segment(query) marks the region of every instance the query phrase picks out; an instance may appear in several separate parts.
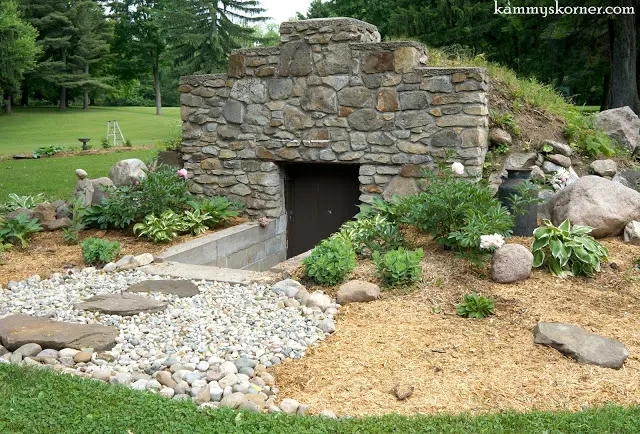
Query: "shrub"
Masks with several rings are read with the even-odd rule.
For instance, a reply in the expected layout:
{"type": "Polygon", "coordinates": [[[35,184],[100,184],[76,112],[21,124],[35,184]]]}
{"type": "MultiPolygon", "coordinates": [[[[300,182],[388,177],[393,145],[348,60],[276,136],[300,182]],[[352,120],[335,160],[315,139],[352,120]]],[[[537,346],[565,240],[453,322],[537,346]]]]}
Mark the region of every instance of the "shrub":
{"type": "Polygon", "coordinates": [[[94,266],[101,266],[114,260],[120,251],[121,247],[119,242],[117,241],[110,242],[107,240],[95,238],[87,238],[82,241],[81,245],[83,258],[87,264],[94,266]]]}
{"type": "Polygon", "coordinates": [[[215,196],[210,198],[199,198],[196,200],[190,200],[187,204],[195,211],[199,211],[210,216],[210,219],[205,223],[211,228],[215,228],[219,223],[224,223],[232,217],[236,217],[239,213],[237,209],[238,205],[227,198],[223,196],[215,196]]]}
{"type": "Polygon", "coordinates": [[[139,215],[139,211],[136,200],[134,199],[136,186],[130,185],[129,185],[110,190],[109,197],[104,197],[100,205],[94,205],[86,209],[83,218],[83,223],[90,227],[98,227],[102,229],[113,228],[126,228],[130,226],[139,215]]]}
{"type": "Polygon", "coordinates": [[[575,225],[571,226],[570,222],[567,218],[557,228],[548,220],[544,220],[544,227],[537,228],[534,232],[534,241],[532,247],[534,259],[533,267],[547,266],[551,274],[562,277],[571,274],[575,276],[585,276],[590,277],[600,270],[600,261],[608,259],[608,250],[590,235],[592,228],[588,226],[575,225]]]}
{"type": "Polygon", "coordinates": [[[330,286],[338,283],[344,281],[346,275],[356,267],[356,255],[352,245],[349,241],[341,237],[334,236],[320,242],[313,250],[309,256],[303,260],[306,275],[321,284],[330,286]]]}
{"type": "Polygon", "coordinates": [[[361,219],[371,217],[378,215],[382,217],[387,221],[394,224],[407,223],[406,217],[410,208],[410,204],[409,200],[395,195],[390,202],[388,202],[379,197],[374,197],[370,205],[364,204],[360,206],[361,211],[356,216],[357,219],[361,219]]]}
{"type": "Polygon", "coordinates": [[[385,285],[392,287],[409,284],[416,281],[420,280],[422,276],[422,271],[420,263],[423,257],[423,250],[420,248],[414,251],[406,250],[401,247],[396,250],[390,250],[382,256],[378,251],[373,253],[373,258],[377,267],[376,275],[381,277],[385,285]]]}
{"type": "Polygon", "coordinates": [[[42,146],[38,148],[33,151],[33,158],[38,158],[41,156],[52,156],[64,150],[64,148],[60,146],[56,146],[51,145],[47,146],[42,146]]]}
{"type": "Polygon", "coordinates": [[[142,223],[134,224],[133,233],[139,236],[144,236],[150,239],[155,243],[166,243],[176,238],[180,233],[185,231],[184,219],[179,215],[170,210],[163,212],[158,218],[153,214],[147,215],[142,223]]]}
{"type": "Polygon", "coordinates": [[[481,319],[490,316],[494,314],[494,300],[480,296],[475,292],[471,294],[465,294],[463,297],[463,302],[456,305],[456,311],[459,316],[470,318],[476,318],[481,319]]]}
{"type": "Polygon", "coordinates": [[[14,245],[19,242],[22,248],[27,248],[31,234],[41,231],[42,229],[36,218],[30,219],[28,217],[25,213],[20,213],[13,219],[3,220],[0,224],[0,240],[4,240],[9,243],[14,245]]]}
{"type": "Polygon", "coordinates": [[[363,218],[353,221],[346,222],[340,229],[339,236],[344,237],[350,241],[354,248],[357,254],[367,257],[370,257],[373,252],[377,251],[384,252],[401,247],[404,243],[404,237],[397,224],[392,223],[379,215],[372,217],[363,218]]]}
{"type": "Polygon", "coordinates": [[[63,232],[61,236],[65,242],[72,244],[77,244],[79,241],[79,232],[83,230],[86,226],[83,220],[86,209],[83,205],[83,200],[80,198],[76,198],[74,202],[70,206],[71,217],[72,225],[68,228],[63,228],[63,232]]]}

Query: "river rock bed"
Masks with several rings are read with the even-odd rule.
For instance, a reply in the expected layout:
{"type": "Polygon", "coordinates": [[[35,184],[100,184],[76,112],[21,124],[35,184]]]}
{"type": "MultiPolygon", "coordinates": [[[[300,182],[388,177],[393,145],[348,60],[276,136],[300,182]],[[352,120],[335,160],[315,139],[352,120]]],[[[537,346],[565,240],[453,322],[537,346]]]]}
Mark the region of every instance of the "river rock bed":
{"type": "MultiPolygon", "coordinates": [[[[281,411],[275,404],[275,380],[265,369],[288,358],[295,359],[303,357],[307,347],[316,344],[335,329],[333,318],[338,306],[323,293],[309,294],[300,284],[290,281],[280,282],[273,287],[254,284],[246,286],[204,281],[193,281],[200,293],[189,298],[155,292],[137,294],[166,304],[166,309],[151,313],[142,312],[131,316],[110,315],[77,309],[75,305],[97,295],[124,293],[130,286],[144,281],[166,279],[135,270],[109,274],[90,268],[66,275],[55,274],[45,281],[36,276],[20,282],[10,282],[6,289],[0,289],[0,319],[16,314],[44,317],[57,321],[115,327],[119,331],[112,349],[105,351],[94,351],[88,348],[55,350],[30,343],[11,352],[0,345],[0,362],[47,366],[57,371],[128,386],[134,389],[153,391],[172,399],[192,399],[201,406],[214,407],[219,405],[257,411],[281,411]]],[[[287,403],[285,411],[305,414],[306,406],[287,403]]]]}

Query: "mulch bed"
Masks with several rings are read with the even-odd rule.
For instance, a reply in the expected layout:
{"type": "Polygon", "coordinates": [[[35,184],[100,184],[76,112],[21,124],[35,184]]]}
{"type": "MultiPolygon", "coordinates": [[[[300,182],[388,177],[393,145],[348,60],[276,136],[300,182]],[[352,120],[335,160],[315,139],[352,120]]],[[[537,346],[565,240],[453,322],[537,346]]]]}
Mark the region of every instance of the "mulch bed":
{"type": "MultiPolygon", "coordinates": [[[[403,414],[427,413],[490,412],[508,410],[558,409],[577,410],[589,406],[610,402],[629,404],[640,404],[640,282],[631,278],[640,276],[633,268],[633,261],[640,256],[640,247],[628,245],[617,239],[600,240],[610,251],[610,262],[616,262],[616,270],[606,263],[596,278],[559,279],[542,270],[535,270],[528,281],[504,285],[495,284],[490,278],[490,269],[478,270],[446,251],[427,238],[409,231],[412,244],[424,247],[423,283],[414,287],[411,292],[401,290],[385,291],[378,302],[345,305],[337,319],[337,331],[319,346],[309,350],[301,360],[286,362],[273,368],[280,391],[279,398],[294,398],[309,405],[312,413],[328,408],[340,415],[379,415],[392,412],[403,414]],[[538,320],[572,323],[624,343],[632,354],[621,370],[615,370],[578,364],[550,348],[534,344],[532,330],[538,320]],[[482,320],[463,319],[455,315],[455,304],[461,301],[462,295],[472,290],[496,300],[496,316],[482,320]],[[393,393],[394,386],[414,387],[413,395],[400,402],[393,393]]],[[[372,280],[373,264],[364,261],[356,268],[353,278],[372,280]]],[[[531,246],[532,238],[514,238],[509,241],[531,246]]]]}
{"type": "MultiPolygon", "coordinates": [[[[33,235],[29,246],[25,249],[14,247],[2,256],[6,263],[0,266],[0,286],[5,286],[11,280],[21,280],[38,273],[43,279],[56,272],[62,272],[67,268],[83,268],[87,266],[84,262],[80,245],[67,244],[62,240],[60,231],[53,232],[41,232],[33,235]]],[[[134,235],[130,231],[118,230],[105,230],[89,229],[81,232],[81,238],[95,237],[120,242],[122,249],[120,257],[126,255],[136,255],[144,253],[159,253],[171,246],[178,244],[203,236],[209,235],[216,231],[209,231],[198,236],[187,235],[181,236],[166,244],[155,244],[134,235]]],[[[234,225],[245,223],[247,219],[243,217],[237,217],[230,220],[227,226],[215,230],[221,230],[234,225]]]]}

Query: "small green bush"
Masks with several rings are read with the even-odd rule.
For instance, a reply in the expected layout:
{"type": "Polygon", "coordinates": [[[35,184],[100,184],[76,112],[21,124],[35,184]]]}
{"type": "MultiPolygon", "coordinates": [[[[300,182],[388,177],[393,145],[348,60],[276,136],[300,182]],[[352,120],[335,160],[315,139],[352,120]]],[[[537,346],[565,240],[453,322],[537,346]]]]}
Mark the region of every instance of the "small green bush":
{"type": "Polygon", "coordinates": [[[456,305],[456,311],[459,316],[470,318],[476,318],[481,319],[490,316],[494,314],[494,300],[480,296],[475,292],[471,294],[465,294],[463,297],[463,302],[456,305]]]}
{"type": "Polygon", "coordinates": [[[230,218],[238,216],[238,205],[227,198],[223,196],[215,196],[208,198],[200,198],[188,201],[188,205],[195,211],[207,214],[211,218],[206,221],[208,227],[213,228],[229,220],[230,218]]]}
{"type": "Polygon", "coordinates": [[[180,233],[185,231],[184,219],[173,211],[169,210],[162,213],[158,218],[154,214],[150,214],[145,217],[143,222],[135,224],[132,231],[140,237],[144,236],[148,238],[154,243],[166,243],[176,238],[180,233]]]}
{"type": "Polygon", "coordinates": [[[192,211],[185,211],[183,218],[183,230],[191,233],[194,235],[198,235],[207,231],[208,227],[208,223],[212,218],[209,214],[198,209],[192,211]]]}
{"type": "Polygon", "coordinates": [[[318,283],[331,286],[344,281],[346,275],[356,267],[356,254],[354,249],[349,241],[341,237],[334,236],[320,242],[313,250],[309,256],[303,260],[306,275],[314,280],[318,283]]]}
{"type": "Polygon", "coordinates": [[[111,242],[107,240],[95,238],[87,238],[82,241],[81,245],[83,258],[87,264],[94,266],[102,266],[105,264],[113,261],[119,253],[121,249],[120,243],[116,241],[111,242]]]}
{"type": "Polygon", "coordinates": [[[22,248],[28,247],[30,235],[43,230],[36,218],[29,219],[26,213],[20,213],[13,219],[8,219],[0,221],[0,240],[3,240],[13,245],[19,242],[22,248]]]}
{"type": "Polygon", "coordinates": [[[373,252],[378,251],[383,253],[403,246],[404,242],[404,237],[397,224],[387,221],[383,216],[377,215],[373,217],[363,218],[357,220],[346,222],[340,229],[339,235],[349,240],[354,247],[358,255],[370,257],[373,252]]]}
{"type": "Polygon", "coordinates": [[[571,226],[570,220],[566,219],[557,228],[548,220],[544,220],[544,227],[537,228],[534,232],[534,241],[532,247],[534,259],[533,267],[547,266],[551,274],[561,277],[569,275],[591,277],[600,271],[601,260],[608,260],[608,250],[590,235],[592,228],[588,226],[575,225],[571,226]]]}
{"type": "Polygon", "coordinates": [[[51,145],[47,146],[42,146],[38,148],[33,151],[33,158],[38,158],[41,156],[52,156],[56,154],[57,153],[64,151],[64,148],[60,146],[56,146],[51,145]]]}
{"type": "Polygon", "coordinates": [[[422,278],[422,271],[420,263],[423,257],[423,250],[420,248],[414,251],[406,250],[401,247],[396,250],[390,250],[382,256],[377,250],[373,254],[373,258],[376,264],[377,270],[376,275],[381,277],[385,285],[391,287],[395,287],[412,283],[418,281],[422,278]]]}

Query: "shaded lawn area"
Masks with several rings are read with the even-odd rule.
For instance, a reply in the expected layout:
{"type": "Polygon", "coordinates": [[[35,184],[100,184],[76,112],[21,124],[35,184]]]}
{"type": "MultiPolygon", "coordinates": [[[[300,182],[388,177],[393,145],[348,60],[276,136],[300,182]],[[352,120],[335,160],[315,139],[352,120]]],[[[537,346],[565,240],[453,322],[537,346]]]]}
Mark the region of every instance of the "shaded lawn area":
{"type": "Polygon", "coordinates": [[[61,111],[54,107],[45,107],[29,108],[15,107],[11,115],[0,115],[0,154],[30,153],[39,146],[56,145],[67,147],[81,147],[80,143],[77,139],[83,137],[91,138],[89,146],[99,149],[101,141],[106,135],[107,121],[116,119],[125,138],[131,141],[133,146],[154,145],[172,136],[179,137],[181,133],[179,107],[163,107],[163,116],[155,116],[155,107],[91,107],[87,112],[77,107],[61,111]]]}
{"type": "Polygon", "coordinates": [[[397,415],[336,420],[325,419],[315,416],[306,417],[244,413],[240,413],[225,409],[202,411],[190,402],[168,400],[159,396],[67,375],[60,375],[44,369],[26,368],[2,363],[0,367],[0,432],[9,433],[220,433],[594,433],[637,433],[640,428],[640,407],[626,407],[610,406],[590,409],[579,413],[545,412],[488,414],[479,416],[455,415],[406,417],[397,415]]]}
{"type": "Polygon", "coordinates": [[[72,195],[76,180],[75,169],[81,168],[87,171],[90,178],[95,178],[107,176],[112,166],[120,160],[131,158],[138,158],[146,162],[158,152],[151,149],[91,155],[75,156],[20,160],[10,160],[0,161],[0,203],[5,202],[10,192],[19,195],[34,195],[43,192],[48,200],[67,199],[72,195]]]}

